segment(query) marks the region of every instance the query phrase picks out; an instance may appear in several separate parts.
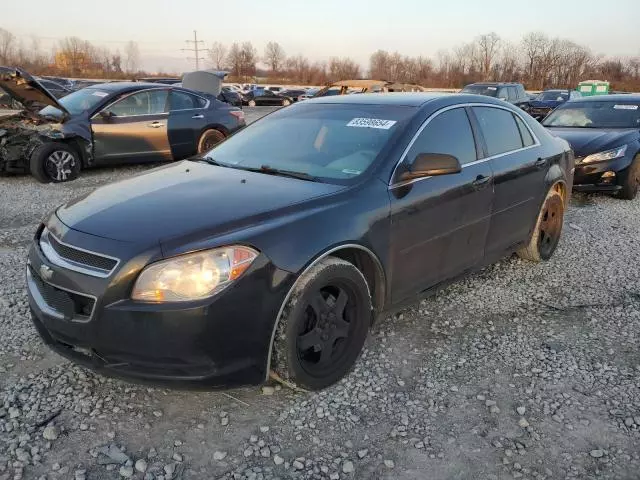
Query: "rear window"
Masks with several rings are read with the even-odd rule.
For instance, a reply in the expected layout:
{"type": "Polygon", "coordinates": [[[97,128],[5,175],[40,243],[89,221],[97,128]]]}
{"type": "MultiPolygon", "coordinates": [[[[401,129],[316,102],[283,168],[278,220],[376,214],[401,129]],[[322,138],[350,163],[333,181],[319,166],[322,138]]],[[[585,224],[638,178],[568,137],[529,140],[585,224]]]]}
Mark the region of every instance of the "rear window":
{"type": "Polygon", "coordinates": [[[464,87],[461,93],[477,94],[480,95],[495,97],[497,96],[498,87],[494,86],[480,85],[469,85],[464,87]]]}
{"type": "Polygon", "coordinates": [[[519,149],[523,147],[523,141],[521,137],[520,131],[513,115],[510,111],[498,108],[484,107],[472,107],[477,118],[485,140],[489,156],[497,155],[519,149]]]}
{"type": "Polygon", "coordinates": [[[303,104],[280,110],[250,125],[211,150],[207,156],[222,164],[239,168],[259,168],[263,166],[307,174],[329,183],[346,183],[368,170],[395,133],[401,130],[406,123],[415,113],[415,108],[411,107],[348,104],[334,105],[303,104]]]}

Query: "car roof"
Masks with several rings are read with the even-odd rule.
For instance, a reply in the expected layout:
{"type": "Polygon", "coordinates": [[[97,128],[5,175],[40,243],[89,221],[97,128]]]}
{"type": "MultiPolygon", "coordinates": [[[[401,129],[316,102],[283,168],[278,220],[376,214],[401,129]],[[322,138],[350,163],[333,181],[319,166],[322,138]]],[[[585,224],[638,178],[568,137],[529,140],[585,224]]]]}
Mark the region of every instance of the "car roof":
{"type": "Polygon", "coordinates": [[[148,88],[154,88],[171,87],[171,85],[167,85],[158,83],[144,82],[110,82],[106,83],[94,84],[85,88],[95,89],[99,89],[105,91],[115,92],[117,91],[134,90],[148,88]]]}
{"type": "Polygon", "coordinates": [[[628,103],[636,103],[640,102],[640,94],[611,94],[609,95],[603,95],[585,96],[571,101],[580,102],[612,101],[628,103]]]}
{"type": "Polygon", "coordinates": [[[431,101],[439,100],[447,98],[459,98],[461,103],[469,102],[493,104],[504,104],[492,98],[480,95],[473,95],[454,93],[431,92],[427,93],[417,92],[390,92],[386,93],[365,93],[359,94],[316,97],[304,102],[304,104],[357,104],[407,106],[420,107],[431,101]]]}
{"type": "Polygon", "coordinates": [[[497,85],[522,85],[521,83],[517,82],[475,82],[473,83],[468,85],[490,85],[488,86],[497,85]]]}

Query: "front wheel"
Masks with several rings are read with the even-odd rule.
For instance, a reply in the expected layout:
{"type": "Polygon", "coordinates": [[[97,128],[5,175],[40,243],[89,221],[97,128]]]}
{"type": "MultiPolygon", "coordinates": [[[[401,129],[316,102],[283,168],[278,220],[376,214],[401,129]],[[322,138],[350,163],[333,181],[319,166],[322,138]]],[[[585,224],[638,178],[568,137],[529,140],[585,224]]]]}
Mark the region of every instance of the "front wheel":
{"type": "Polygon", "coordinates": [[[636,156],[636,157],[631,164],[623,174],[621,174],[621,183],[622,189],[616,194],[620,199],[633,200],[637,195],[640,183],[640,156],[636,156]]]}
{"type": "Polygon", "coordinates": [[[543,203],[534,229],[528,244],[517,252],[520,257],[532,261],[537,262],[549,260],[557,248],[562,231],[565,205],[561,193],[553,187],[548,193],[543,203]]]}
{"type": "Polygon", "coordinates": [[[53,142],[43,144],[34,151],[30,159],[30,171],[33,177],[42,183],[60,183],[73,180],[78,177],[81,169],[81,163],[78,153],[70,146],[64,143],[53,142]]]}
{"type": "Polygon", "coordinates": [[[248,106],[251,107],[255,107],[256,105],[256,104],[255,100],[249,100],[248,102],[248,106]]]}
{"type": "Polygon", "coordinates": [[[337,258],[329,257],[320,261],[299,279],[283,311],[274,339],[272,368],[278,375],[305,389],[316,390],[324,388],[338,381],[352,369],[362,350],[372,318],[372,302],[367,283],[361,272],[353,264],[337,258]]]}
{"type": "Polygon", "coordinates": [[[282,102],[282,106],[287,106],[291,104],[290,100],[286,99],[285,98],[282,102]]]}

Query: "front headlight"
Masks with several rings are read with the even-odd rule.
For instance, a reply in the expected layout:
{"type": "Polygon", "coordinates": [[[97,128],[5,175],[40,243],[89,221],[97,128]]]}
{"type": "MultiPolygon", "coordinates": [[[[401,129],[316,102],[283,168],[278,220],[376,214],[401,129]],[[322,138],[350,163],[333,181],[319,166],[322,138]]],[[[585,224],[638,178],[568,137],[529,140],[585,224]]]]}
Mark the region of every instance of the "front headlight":
{"type": "Polygon", "coordinates": [[[610,150],[586,156],[581,163],[589,163],[605,161],[610,160],[621,157],[625,155],[627,149],[627,145],[610,150]]]}
{"type": "Polygon", "coordinates": [[[245,246],[233,246],[213,249],[185,255],[162,261],[150,265],[143,270],[135,284],[131,295],[131,299],[152,302],[175,302],[195,300],[209,297],[221,291],[241,276],[249,267],[258,255],[257,251],[245,246]]]}

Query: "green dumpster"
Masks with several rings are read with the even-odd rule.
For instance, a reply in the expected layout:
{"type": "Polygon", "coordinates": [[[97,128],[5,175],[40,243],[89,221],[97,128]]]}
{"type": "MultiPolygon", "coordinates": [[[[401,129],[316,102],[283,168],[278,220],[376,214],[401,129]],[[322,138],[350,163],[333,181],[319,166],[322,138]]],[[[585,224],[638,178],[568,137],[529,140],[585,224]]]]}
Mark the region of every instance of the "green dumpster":
{"type": "Polygon", "coordinates": [[[577,89],[583,96],[604,95],[609,94],[609,82],[605,81],[595,80],[587,80],[579,83],[577,89]]]}

